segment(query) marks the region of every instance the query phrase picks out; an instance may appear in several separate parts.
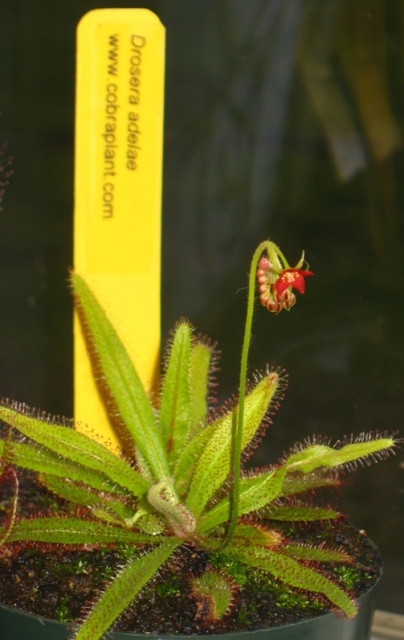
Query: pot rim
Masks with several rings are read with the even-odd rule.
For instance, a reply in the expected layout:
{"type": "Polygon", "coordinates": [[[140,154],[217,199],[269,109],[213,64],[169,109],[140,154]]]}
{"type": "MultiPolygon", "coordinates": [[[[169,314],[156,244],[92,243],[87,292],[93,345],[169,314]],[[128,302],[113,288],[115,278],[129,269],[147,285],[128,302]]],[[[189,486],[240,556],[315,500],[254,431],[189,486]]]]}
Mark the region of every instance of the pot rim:
{"type": "MultiPolygon", "coordinates": [[[[287,640],[289,633],[299,628],[304,636],[309,627],[323,627],[331,623],[335,626],[341,627],[346,626],[356,626],[359,618],[366,614],[367,609],[373,614],[375,595],[382,573],[382,567],[380,573],[375,583],[365,593],[358,597],[359,613],[352,619],[344,618],[336,612],[329,612],[284,625],[278,625],[255,630],[233,631],[223,634],[187,635],[158,634],[115,631],[109,631],[109,637],[113,640],[192,640],[198,638],[210,637],[216,640],[246,640],[250,638],[257,640],[265,640],[271,631],[274,636],[278,635],[287,640]]],[[[60,634],[71,627],[71,623],[64,623],[53,619],[41,617],[23,610],[0,603],[0,619],[2,614],[12,617],[20,617],[33,624],[37,621],[43,630],[48,629],[60,630],[60,634]]]]}

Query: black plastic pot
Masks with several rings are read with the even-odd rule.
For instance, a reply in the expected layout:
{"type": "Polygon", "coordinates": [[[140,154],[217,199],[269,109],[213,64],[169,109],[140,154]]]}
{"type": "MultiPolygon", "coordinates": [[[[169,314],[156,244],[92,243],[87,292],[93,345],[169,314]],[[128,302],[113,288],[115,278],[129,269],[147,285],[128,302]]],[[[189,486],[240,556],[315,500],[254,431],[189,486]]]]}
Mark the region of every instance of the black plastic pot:
{"type": "MultiPolygon", "coordinates": [[[[332,613],[305,620],[298,623],[254,631],[238,632],[208,636],[199,636],[202,640],[211,636],[215,640],[369,640],[370,636],[372,619],[375,606],[377,584],[358,600],[360,607],[358,615],[354,619],[348,620],[332,613]]],[[[1,640],[66,640],[69,634],[67,625],[51,620],[39,618],[20,610],[0,605],[0,634],[1,640]]],[[[115,632],[108,635],[111,640],[194,640],[197,636],[148,635],[115,632]]]]}

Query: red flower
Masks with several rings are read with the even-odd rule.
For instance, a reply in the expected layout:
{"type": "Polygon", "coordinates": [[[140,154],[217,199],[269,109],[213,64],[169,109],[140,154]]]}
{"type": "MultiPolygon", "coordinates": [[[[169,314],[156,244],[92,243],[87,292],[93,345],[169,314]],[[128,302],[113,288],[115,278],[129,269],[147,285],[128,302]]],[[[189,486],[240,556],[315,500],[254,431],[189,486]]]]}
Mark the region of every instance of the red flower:
{"type": "Polygon", "coordinates": [[[297,289],[302,295],[305,291],[305,282],[304,278],[315,274],[308,270],[301,270],[297,268],[290,268],[282,271],[280,275],[273,285],[273,289],[275,297],[278,301],[282,300],[287,290],[290,295],[293,288],[297,289]]]}
{"type": "Polygon", "coordinates": [[[305,264],[303,252],[301,258],[295,267],[291,268],[288,266],[282,269],[282,262],[285,266],[285,259],[280,260],[277,254],[271,256],[271,261],[267,256],[262,257],[258,263],[256,273],[261,304],[271,312],[278,313],[283,309],[289,310],[296,303],[296,297],[292,290],[295,289],[301,293],[305,293],[305,278],[314,274],[310,270],[300,268],[305,264]]]}

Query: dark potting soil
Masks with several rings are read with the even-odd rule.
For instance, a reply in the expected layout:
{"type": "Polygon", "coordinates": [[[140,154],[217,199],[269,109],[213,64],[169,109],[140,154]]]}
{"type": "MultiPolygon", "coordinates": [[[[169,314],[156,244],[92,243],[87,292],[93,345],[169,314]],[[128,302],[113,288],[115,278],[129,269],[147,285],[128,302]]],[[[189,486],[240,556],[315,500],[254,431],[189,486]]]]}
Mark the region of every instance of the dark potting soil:
{"type": "MultiPolygon", "coordinates": [[[[236,594],[233,611],[220,621],[206,625],[198,619],[196,603],[190,595],[189,579],[202,573],[208,563],[220,568],[219,557],[211,556],[188,545],[175,554],[175,560],[163,567],[158,576],[141,591],[134,604],[122,614],[114,627],[116,630],[141,633],[198,635],[255,629],[291,623],[330,611],[330,605],[326,598],[287,587],[280,582],[250,568],[245,574],[243,588],[236,594]]],[[[31,544],[7,545],[7,552],[0,557],[0,602],[10,606],[14,606],[40,616],[68,622],[82,619],[84,609],[98,597],[100,592],[134,550],[123,547],[95,550],[71,550],[55,545],[39,550],[31,544]]],[[[343,518],[337,522],[307,523],[292,526],[268,521],[268,526],[283,531],[288,538],[298,543],[312,543],[341,548],[356,559],[352,566],[330,563],[322,565],[327,575],[357,598],[368,590],[379,578],[381,567],[381,557],[364,532],[359,531],[343,518]]],[[[40,491],[31,481],[22,485],[24,516],[49,508],[49,495],[40,491]]]]}

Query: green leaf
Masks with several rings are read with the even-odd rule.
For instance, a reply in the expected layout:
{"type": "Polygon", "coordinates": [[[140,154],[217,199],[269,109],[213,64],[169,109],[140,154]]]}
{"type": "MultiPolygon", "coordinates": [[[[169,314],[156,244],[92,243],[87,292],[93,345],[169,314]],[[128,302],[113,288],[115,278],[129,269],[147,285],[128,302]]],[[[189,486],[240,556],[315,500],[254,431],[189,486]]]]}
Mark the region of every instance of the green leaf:
{"type": "Polygon", "coordinates": [[[264,527],[244,524],[239,524],[235,527],[233,547],[245,549],[249,547],[255,548],[258,547],[272,547],[280,545],[283,541],[283,536],[281,532],[273,529],[265,529],[264,527]]]}
{"type": "Polygon", "coordinates": [[[142,496],[147,492],[148,486],[145,480],[123,459],[116,456],[108,449],[101,444],[83,434],[64,426],[50,424],[21,413],[8,407],[0,406],[0,419],[17,429],[26,436],[54,452],[86,467],[103,473],[111,480],[128,489],[136,496],[142,496]]]}
{"type": "MultiPolygon", "coordinates": [[[[89,544],[102,545],[115,543],[126,544],[155,544],[162,540],[158,536],[154,537],[144,534],[109,525],[104,522],[98,522],[76,518],[52,517],[46,517],[16,521],[7,541],[31,541],[66,544],[89,544]]],[[[3,526],[0,530],[0,536],[4,528],[3,526]]]]}
{"type": "Polygon", "coordinates": [[[40,474],[39,478],[42,484],[59,496],[75,504],[79,504],[92,510],[95,515],[110,522],[119,522],[121,525],[132,518],[135,512],[127,507],[124,501],[126,496],[121,496],[121,501],[116,493],[113,497],[104,494],[104,492],[101,494],[86,486],[67,479],[62,479],[52,475],[44,474],[40,474]]]}
{"type": "Polygon", "coordinates": [[[177,464],[174,475],[175,481],[175,490],[179,496],[184,496],[189,488],[194,472],[202,453],[211,437],[218,427],[218,423],[216,422],[206,427],[189,442],[183,450],[177,464]]]}
{"type": "Polygon", "coordinates": [[[189,434],[190,440],[181,453],[175,469],[175,489],[178,495],[182,497],[187,493],[196,464],[207,442],[217,427],[216,423],[205,427],[208,411],[208,383],[210,364],[212,353],[211,347],[202,343],[197,343],[191,350],[189,383],[190,393],[190,427],[189,434]]]}
{"type": "Polygon", "coordinates": [[[189,373],[192,331],[190,326],[186,321],[179,323],[176,329],[165,375],[160,408],[160,424],[164,442],[170,460],[176,459],[186,443],[190,420],[190,398],[188,378],[189,373]]]}
{"type": "Polygon", "coordinates": [[[191,349],[189,376],[190,402],[190,437],[193,438],[202,430],[206,423],[208,412],[208,403],[209,381],[210,370],[212,354],[212,348],[208,345],[198,341],[191,349]]]}
{"type": "MultiPolygon", "coordinates": [[[[277,498],[281,493],[283,482],[285,475],[285,467],[280,468],[258,476],[251,476],[241,479],[240,483],[239,516],[244,515],[260,509],[277,498]]],[[[227,496],[199,518],[197,529],[201,532],[204,532],[223,523],[228,521],[230,514],[230,498],[227,496]]]]}
{"type": "Polygon", "coordinates": [[[203,619],[204,623],[214,622],[224,617],[229,610],[233,599],[233,586],[229,577],[216,570],[208,569],[201,576],[192,578],[191,581],[192,596],[197,602],[197,609],[196,618],[203,619]]]}
{"type": "Polygon", "coordinates": [[[298,559],[314,561],[315,562],[342,562],[350,564],[353,562],[353,558],[343,551],[321,547],[322,548],[305,545],[296,545],[288,544],[283,546],[282,551],[298,559]]]}
{"type": "Polygon", "coordinates": [[[337,607],[343,611],[349,619],[357,614],[357,608],[355,604],[347,594],[329,579],[314,570],[307,567],[282,553],[273,550],[257,547],[253,549],[249,548],[245,550],[235,547],[229,547],[229,550],[237,557],[247,564],[270,573],[285,583],[297,588],[323,594],[337,607]]]}
{"type": "Polygon", "coordinates": [[[72,274],[71,278],[74,291],[80,309],[84,316],[84,320],[96,349],[96,353],[104,375],[125,426],[134,442],[149,465],[157,481],[170,475],[161,435],[158,430],[151,404],[133,364],[121,340],[95,297],[83,279],[77,274],[72,274]]]}
{"type": "MultiPolygon", "coordinates": [[[[116,491],[116,484],[107,478],[105,474],[96,471],[88,468],[62,457],[43,447],[34,443],[18,443],[10,441],[8,444],[12,461],[16,466],[34,471],[83,482],[95,489],[111,492],[116,491]]],[[[4,442],[0,440],[0,456],[2,455],[4,442]]]]}
{"type": "Polygon", "coordinates": [[[287,472],[300,471],[303,473],[309,473],[320,467],[332,468],[344,465],[357,460],[373,456],[378,453],[393,448],[395,443],[392,438],[376,438],[349,444],[337,449],[325,445],[315,444],[308,446],[301,451],[290,456],[286,462],[287,472]]]}
{"type": "MultiPolygon", "coordinates": [[[[238,406],[216,421],[216,428],[201,455],[194,473],[189,493],[186,502],[187,506],[196,516],[200,515],[209,499],[225,480],[231,471],[232,424],[237,415],[238,406]]],[[[278,375],[272,372],[259,382],[245,400],[244,425],[242,444],[243,449],[250,443],[260,426],[278,386],[278,375]]]]}
{"type": "Polygon", "coordinates": [[[303,475],[299,473],[293,474],[288,474],[285,478],[281,495],[286,497],[309,491],[311,492],[322,487],[333,487],[340,486],[341,482],[338,476],[331,474],[328,470],[320,469],[313,473],[303,475]]]}
{"type": "Polygon", "coordinates": [[[155,514],[150,512],[149,505],[145,505],[141,504],[141,506],[131,519],[125,523],[128,528],[136,528],[145,533],[155,536],[163,532],[165,528],[162,521],[155,514]]]}
{"type": "Polygon", "coordinates": [[[296,505],[296,506],[277,506],[272,507],[266,511],[260,513],[261,517],[271,520],[286,521],[297,521],[304,522],[326,520],[339,518],[341,514],[339,512],[329,509],[312,507],[300,506],[296,505]]]}
{"type": "Polygon", "coordinates": [[[158,548],[135,560],[131,559],[107,587],[75,635],[73,640],[95,640],[101,638],[103,634],[113,623],[120,614],[132,601],[144,586],[157,572],[161,566],[181,543],[175,539],[164,541],[158,548]]]}

